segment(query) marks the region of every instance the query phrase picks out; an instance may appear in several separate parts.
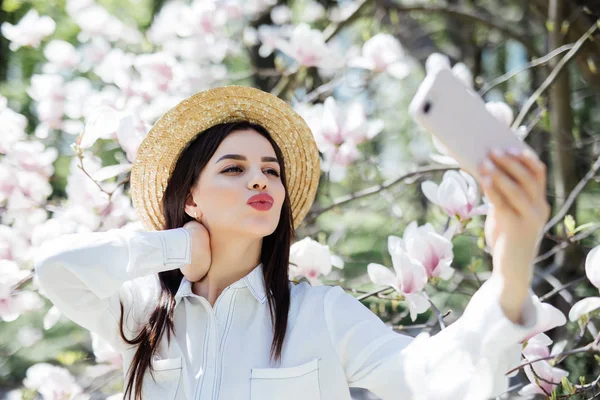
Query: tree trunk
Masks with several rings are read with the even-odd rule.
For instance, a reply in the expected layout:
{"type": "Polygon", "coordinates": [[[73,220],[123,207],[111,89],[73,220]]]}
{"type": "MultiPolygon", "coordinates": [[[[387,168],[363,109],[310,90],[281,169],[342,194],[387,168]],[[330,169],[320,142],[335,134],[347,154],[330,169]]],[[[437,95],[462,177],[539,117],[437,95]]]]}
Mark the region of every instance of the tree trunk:
{"type": "MultiPolygon", "coordinates": [[[[575,158],[571,154],[574,142],[572,132],[573,118],[570,100],[570,80],[568,67],[557,78],[549,90],[549,100],[551,131],[551,143],[552,174],[554,186],[555,212],[561,208],[566,199],[577,183],[576,165],[575,158]]],[[[563,22],[568,16],[568,8],[565,0],[549,0],[548,21],[554,29],[550,29],[548,36],[549,52],[553,50],[567,43],[567,41],[560,28],[563,22]]],[[[581,251],[574,245],[556,254],[554,261],[560,267],[559,280],[568,280],[578,274],[578,270],[582,259],[581,251]]],[[[575,201],[567,213],[576,218],[577,205],[575,201]]],[[[557,227],[559,237],[564,235],[564,227],[560,223],[557,227]]],[[[551,69],[556,66],[559,59],[555,58],[550,64],[551,69]]]]}

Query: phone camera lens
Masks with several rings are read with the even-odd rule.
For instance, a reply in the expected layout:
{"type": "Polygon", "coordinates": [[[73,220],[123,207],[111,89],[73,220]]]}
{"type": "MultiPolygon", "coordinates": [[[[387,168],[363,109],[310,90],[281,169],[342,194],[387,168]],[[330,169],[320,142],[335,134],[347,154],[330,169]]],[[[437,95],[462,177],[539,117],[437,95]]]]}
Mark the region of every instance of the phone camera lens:
{"type": "Polygon", "coordinates": [[[430,111],[431,107],[431,103],[432,102],[428,101],[424,104],[423,111],[426,114],[430,111]]]}

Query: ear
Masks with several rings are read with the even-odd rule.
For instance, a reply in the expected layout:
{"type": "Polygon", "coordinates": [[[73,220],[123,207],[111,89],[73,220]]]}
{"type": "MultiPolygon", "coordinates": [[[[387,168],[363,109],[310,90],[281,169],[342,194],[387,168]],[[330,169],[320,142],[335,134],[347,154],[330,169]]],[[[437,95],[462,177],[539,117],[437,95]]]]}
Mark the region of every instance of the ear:
{"type": "Polygon", "coordinates": [[[188,193],[185,203],[185,211],[188,216],[195,219],[194,216],[195,213],[199,215],[201,214],[197,204],[194,200],[191,193],[188,193]]]}

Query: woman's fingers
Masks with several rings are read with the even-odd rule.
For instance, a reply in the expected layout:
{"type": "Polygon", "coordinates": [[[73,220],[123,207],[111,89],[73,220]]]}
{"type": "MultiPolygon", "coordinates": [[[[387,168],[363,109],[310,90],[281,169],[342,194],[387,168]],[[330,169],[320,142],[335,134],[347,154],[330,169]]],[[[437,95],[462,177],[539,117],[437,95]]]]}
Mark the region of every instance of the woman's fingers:
{"type": "Polygon", "coordinates": [[[486,196],[498,212],[502,213],[508,210],[516,215],[519,215],[518,209],[512,205],[512,204],[497,184],[497,177],[498,173],[491,170],[489,168],[485,168],[482,173],[482,184],[486,196]]]}
{"type": "MultiPolygon", "coordinates": [[[[512,179],[510,175],[503,170],[500,166],[487,158],[482,165],[482,175],[491,178],[491,185],[488,185],[488,188],[492,188],[496,195],[496,199],[489,198],[495,207],[502,207],[501,204],[508,206],[518,215],[526,216],[531,209],[532,203],[527,193],[521,185],[512,179]]],[[[484,186],[486,179],[484,178],[484,186]]]]}
{"type": "Polygon", "coordinates": [[[543,195],[535,171],[525,164],[523,155],[517,154],[504,153],[499,151],[494,151],[490,153],[490,158],[515,182],[519,185],[524,192],[528,195],[531,202],[534,203],[543,195]]]}

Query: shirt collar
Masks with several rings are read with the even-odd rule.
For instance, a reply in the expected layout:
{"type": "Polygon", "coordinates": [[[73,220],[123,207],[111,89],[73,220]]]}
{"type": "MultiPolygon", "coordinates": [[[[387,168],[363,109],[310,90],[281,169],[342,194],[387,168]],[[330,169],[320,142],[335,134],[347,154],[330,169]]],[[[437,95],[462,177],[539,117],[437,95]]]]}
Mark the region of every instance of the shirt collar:
{"type": "MultiPolygon", "coordinates": [[[[256,300],[262,304],[264,304],[266,300],[266,292],[263,275],[263,265],[261,263],[253,269],[249,274],[229,286],[233,288],[240,288],[247,287],[250,291],[256,300]]],[[[179,288],[175,296],[176,306],[184,296],[196,296],[192,291],[192,283],[185,278],[185,275],[181,281],[179,288]]]]}

